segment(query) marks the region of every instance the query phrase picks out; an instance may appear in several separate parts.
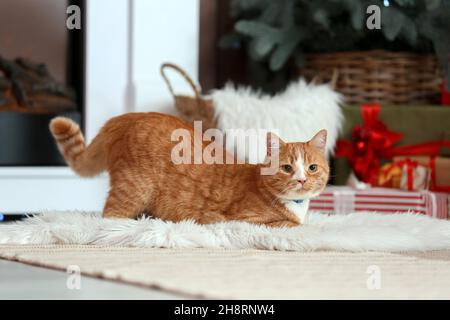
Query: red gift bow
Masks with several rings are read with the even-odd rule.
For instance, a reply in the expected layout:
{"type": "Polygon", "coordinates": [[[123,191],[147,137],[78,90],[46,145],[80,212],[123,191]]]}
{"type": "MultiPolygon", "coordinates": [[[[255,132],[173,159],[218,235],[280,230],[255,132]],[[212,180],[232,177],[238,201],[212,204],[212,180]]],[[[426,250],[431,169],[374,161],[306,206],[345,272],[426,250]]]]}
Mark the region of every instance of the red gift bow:
{"type": "Polygon", "coordinates": [[[357,177],[364,182],[376,185],[378,174],[380,167],[380,159],[390,159],[396,156],[405,156],[422,155],[434,157],[438,155],[442,146],[450,146],[450,141],[433,141],[419,144],[394,147],[395,143],[402,139],[403,135],[399,133],[389,130],[387,127],[378,117],[381,110],[381,105],[377,104],[365,104],[360,107],[363,121],[363,124],[354,127],[352,131],[353,141],[343,140],[339,140],[337,143],[336,157],[346,157],[349,161],[357,177]]]}

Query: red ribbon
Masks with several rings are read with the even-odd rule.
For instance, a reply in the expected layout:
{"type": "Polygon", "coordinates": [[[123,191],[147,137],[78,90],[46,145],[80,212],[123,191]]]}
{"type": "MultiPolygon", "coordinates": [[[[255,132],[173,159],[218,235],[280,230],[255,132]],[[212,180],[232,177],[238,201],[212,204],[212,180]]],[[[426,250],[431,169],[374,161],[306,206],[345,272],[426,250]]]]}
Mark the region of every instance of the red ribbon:
{"type": "Polygon", "coordinates": [[[435,156],[431,156],[430,158],[429,165],[431,172],[431,189],[434,191],[450,193],[450,186],[437,186],[436,179],[436,158],[435,156]]]}
{"type": "Polygon", "coordinates": [[[444,105],[450,105],[450,91],[446,90],[446,82],[445,79],[442,83],[441,92],[441,104],[444,105]]]}
{"type": "Polygon", "coordinates": [[[354,127],[352,131],[353,140],[339,140],[337,144],[336,157],[346,157],[349,161],[355,173],[359,179],[367,183],[376,184],[379,170],[381,165],[379,159],[390,159],[396,156],[403,156],[424,155],[434,157],[438,155],[442,146],[450,146],[450,141],[433,141],[425,143],[395,147],[394,146],[404,135],[390,130],[387,127],[378,117],[381,110],[381,105],[377,104],[368,104],[360,106],[362,116],[363,124],[354,127]]]}
{"type": "Polygon", "coordinates": [[[413,161],[410,159],[406,159],[397,162],[395,163],[401,167],[406,166],[407,170],[407,189],[410,191],[412,191],[414,187],[414,181],[413,170],[417,168],[418,164],[418,162],[417,161],[413,161]]]}

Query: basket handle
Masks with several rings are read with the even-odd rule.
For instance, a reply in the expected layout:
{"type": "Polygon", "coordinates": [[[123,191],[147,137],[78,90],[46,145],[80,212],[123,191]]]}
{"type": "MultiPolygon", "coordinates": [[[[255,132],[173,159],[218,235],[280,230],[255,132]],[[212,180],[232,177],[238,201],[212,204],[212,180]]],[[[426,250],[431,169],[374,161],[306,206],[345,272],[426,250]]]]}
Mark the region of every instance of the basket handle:
{"type": "MultiPolygon", "coordinates": [[[[339,70],[335,68],[333,70],[332,76],[329,83],[331,89],[335,90],[339,76],[339,70]]],[[[321,82],[321,78],[319,75],[315,75],[310,82],[314,84],[320,83],[321,82]]]]}
{"type": "Polygon", "coordinates": [[[171,84],[166,74],[165,73],[165,69],[169,68],[173,69],[179,73],[189,84],[193,90],[196,98],[201,100],[201,92],[200,88],[196,85],[194,81],[183,69],[176,65],[171,63],[163,63],[160,69],[161,75],[166,83],[170,92],[173,97],[175,97],[175,93],[171,84]]]}
{"type": "Polygon", "coordinates": [[[332,77],[330,83],[331,88],[334,90],[336,89],[337,83],[339,76],[339,70],[336,68],[333,69],[332,77]]]}

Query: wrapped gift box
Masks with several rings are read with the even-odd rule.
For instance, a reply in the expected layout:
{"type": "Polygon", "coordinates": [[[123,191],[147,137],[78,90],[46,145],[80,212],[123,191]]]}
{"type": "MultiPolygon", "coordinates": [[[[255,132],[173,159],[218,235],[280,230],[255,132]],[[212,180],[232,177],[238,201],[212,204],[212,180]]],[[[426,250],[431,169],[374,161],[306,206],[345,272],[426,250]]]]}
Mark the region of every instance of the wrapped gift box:
{"type": "MultiPolygon", "coordinates": [[[[446,108],[441,106],[393,106],[383,105],[379,117],[388,128],[393,131],[402,133],[403,137],[398,145],[407,145],[423,143],[439,140],[450,140],[450,108],[446,108]]],[[[362,122],[360,106],[348,106],[344,105],[342,108],[344,119],[342,131],[340,138],[347,140],[352,138],[351,132],[354,127],[362,122]]],[[[344,158],[333,159],[332,168],[333,184],[338,185],[345,185],[351,171],[348,160],[344,158]]],[[[450,156],[450,148],[444,146],[441,150],[441,156],[450,156]]]]}
{"type": "Polygon", "coordinates": [[[442,188],[450,188],[450,158],[446,157],[436,157],[435,159],[425,156],[409,156],[407,157],[394,157],[393,161],[401,161],[406,159],[410,159],[411,161],[415,161],[419,164],[430,168],[433,182],[433,187],[442,188]]]}
{"type": "Polygon", "coordinates": [[[331,186],[326,188],[320,196],[310,201],[310,210],[336,214],[346,214],[354,212],[368,211],[372,211],[380,213],[402,213],[413,212],[430,216],[436,218],[447,219],[449,212],[449,195],[445,193],[439,193],[427,191],[423,191],[413,192],[387,188],[371,188],[363,190],[355,189],[344,186],[331,186]]]}

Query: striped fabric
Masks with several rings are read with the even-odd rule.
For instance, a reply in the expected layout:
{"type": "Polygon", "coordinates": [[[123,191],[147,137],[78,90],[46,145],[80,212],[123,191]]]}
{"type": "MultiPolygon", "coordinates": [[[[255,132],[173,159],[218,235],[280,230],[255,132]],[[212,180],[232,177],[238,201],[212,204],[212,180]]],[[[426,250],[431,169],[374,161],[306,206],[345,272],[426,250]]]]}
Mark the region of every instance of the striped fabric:
{"type": "Polygon", "coordinates": [[[382,213],[393,213],[398,212],[402,213],[411,212],[415,212],[437,218],[446,219],[449,217],[450,202],[449,204],[449,194],[443,193],[437,193],[428,191],[412,192],[395,189],[381,188],[372,188],[364,190],[360,190],[342,186],[332,186],[326,188],[324,192],[318,197],[310,200],[310,210],[338,214],[346,214],[351,212],[366,211],[374,211],[382,213]]]}

